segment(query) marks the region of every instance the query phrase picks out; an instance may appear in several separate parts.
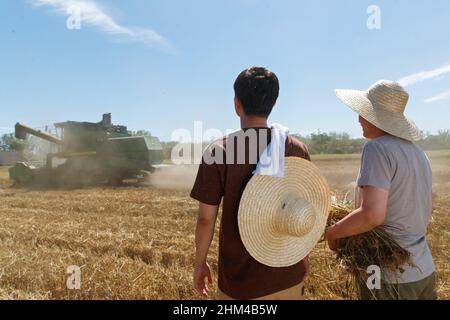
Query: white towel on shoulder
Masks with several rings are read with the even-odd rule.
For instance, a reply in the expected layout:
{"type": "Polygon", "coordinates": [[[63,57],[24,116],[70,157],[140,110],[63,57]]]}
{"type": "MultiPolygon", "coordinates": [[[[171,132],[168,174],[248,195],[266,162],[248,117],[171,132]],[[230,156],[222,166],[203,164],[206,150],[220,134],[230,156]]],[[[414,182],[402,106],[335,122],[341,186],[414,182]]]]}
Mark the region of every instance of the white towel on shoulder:
{"type": "Polygon", "coordinates": [[[289,133],[289,128],[288,128],[276,123],[271,125],[271,142],[261,156],[256,169],[253,173],[255,174],[278,177],[280,178],[284,177],[285,151],[285,143],[289,133]]]}

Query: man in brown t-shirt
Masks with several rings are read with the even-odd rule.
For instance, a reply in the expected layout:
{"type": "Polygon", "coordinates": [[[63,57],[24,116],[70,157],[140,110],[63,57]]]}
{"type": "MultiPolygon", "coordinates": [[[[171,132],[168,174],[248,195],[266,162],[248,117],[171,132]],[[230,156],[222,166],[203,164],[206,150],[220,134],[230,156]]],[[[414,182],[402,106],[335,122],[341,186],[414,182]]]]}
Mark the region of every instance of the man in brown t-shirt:
{"type": "MultiPolygon", "coordinates": [[[[219,206],[223,198],[223,206],[219,240],[218,285],[221,298],[244,299],[255,299],[274,295],[280,292],[287,292],[291,288],[296,288],[303,280],[308,271],[307,258],[291,267],[275,268],[263,265],[250,256],[245,248],[240,237],[237,218],[240,200],[244,190],[251,178],[261,155],[271,141],[271,130],[268,126],[267,119],[275,105],[279,92],[279,83],[275,74],[264,68],[255,67],[243,71],[238,77],[235,83],[235,111],[240,116],[242,130],[227,136],[211,144],[205,152],[190,196],[200,202],[196,233],[196,249],[194,279],[194,286],[202,296],[208,296],[208,288],[204,279],[212,280],[210,269],[206,261],[210,245],[213,237],[219,206]]],[[[285,143],[285,155],[310,159],[306,146],[295,138],[288,136],[285,143]]],[[[283,298],[283,294],[276,297],[283,298]]]]}

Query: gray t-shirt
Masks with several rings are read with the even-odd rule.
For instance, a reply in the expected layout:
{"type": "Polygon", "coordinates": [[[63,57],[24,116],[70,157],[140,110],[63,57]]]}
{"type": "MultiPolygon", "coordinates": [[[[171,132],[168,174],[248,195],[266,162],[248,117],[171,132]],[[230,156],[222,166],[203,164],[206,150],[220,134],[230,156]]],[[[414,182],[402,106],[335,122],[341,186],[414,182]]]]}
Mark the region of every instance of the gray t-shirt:
{"type": "Polygon", "coordinates": [[[412,261],[416,267],[404,266],[405,271],[394,273],[383,270],[384,276],[388,282],[406,283],[419,281],[429,276],[436,270],[431,253],[426,240],[426,235],[432,212],[432,173],[429,160],[425,153],[413,143],[390,135],[386,135],[371,141],[366,144],[363,151],[361,167],[357,182],[357,200],[362,186],[370,186],[379,188],[389,191],[386,217],[384,225],[389,226],[388,230],[398,242],[402,246],[412,254],[412,261]]]}

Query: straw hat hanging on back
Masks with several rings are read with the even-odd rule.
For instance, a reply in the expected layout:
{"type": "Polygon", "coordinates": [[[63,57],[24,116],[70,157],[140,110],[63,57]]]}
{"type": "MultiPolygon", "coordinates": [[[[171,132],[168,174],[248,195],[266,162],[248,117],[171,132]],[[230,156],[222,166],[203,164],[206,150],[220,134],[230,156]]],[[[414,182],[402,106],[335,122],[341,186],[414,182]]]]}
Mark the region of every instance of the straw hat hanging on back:
{"type": "Polygon", "coordinates": [[[420,140],[421,136],[420,131],[416,125],[404,115],[405,108],[409,99],[409,95],[401,85],[395,82],[386,80],[381,80],[376,83],[366,91],[348,90],[335,90],[336,94],[341,101],[348,106],[366,120],[380,129],[394,136],[410,141],[415,141],[420,140]]]}
{"type": "Polygon", "coordinates": [[[247,185],[240,202],[238,217],[239,231],[243,242],[250,255],[262,264],[273,267],[286,267],[294,265],[306,257],[318,242],[323,234],[325,229],[330,207],[330,192],[326,180],[321,175],[317,167],[310,162],[300,158],[286,158],[285,165],[285,177],[281,178],[259,175],[254,175],[247,185]]]}

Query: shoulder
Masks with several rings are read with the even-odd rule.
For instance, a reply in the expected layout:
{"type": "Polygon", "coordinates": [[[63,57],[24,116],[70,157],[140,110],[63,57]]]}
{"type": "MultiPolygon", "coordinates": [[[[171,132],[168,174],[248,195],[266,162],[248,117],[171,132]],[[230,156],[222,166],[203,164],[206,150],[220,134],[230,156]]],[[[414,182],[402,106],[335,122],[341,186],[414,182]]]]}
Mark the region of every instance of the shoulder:
{"type": "Polygon", "coordinates": [[[213,141],[208,145],[206,147],[204,150],[204,156],[207,155],[211,155],[213,156],[219,152],[224,152],[226,148],[227,136],[223,136],[225,137],[222,137],[213,141]]]}
{"type": "Polygon", "coordinates": [[[375,140],[371,140],[365,143],[364,147],[363,148],[363,153],[366,152],[370,151],[374,151],[378,150],[382,148],[382,144],[376,138],[375,140]]]}
{"type": "Polygon", "coordinates": [[[297,138],[289,135],[287,139],[287,144],[295,148],[301,149],[305,151],[307,151],[307,147],[306,144],[301,141],[297,138]]]}
{"type": "Polygon", "coordinates": [[[392,144],[396,142],[389,137],[384,136],[379,138],[368,141],[364,146],[363,151],[365,152],[372,151],[383,152],[388,149],[389,149],[392,144]]]}
{"type": "Polygon", "coordinates": [[[362,160],[363,166],[371,166],[376,164],[380,164],[387,165],[391,168],[395,168],[396,164],[398,160],[396,156],[396,149],[398,149],[401,141],[397,141],[397,138],[389,136],[385,136],[372,140],[366,143],[363,149],[362,156],[362,160]]]}
{"type": "Polygon", "coordinates": [[[306,144],[305,144],[295,137],[289,135],[286,140],[286,156],[295,156],[304,158],[310,160],[310,155],[307,147],[306,144]]]}
{"type": "Polygon", "coordinates": [[[371,163],[378,162],[380,161],[385,162],[388,157],[388,154],[382,141],[381,142],[378,137],[378,139],[371,140],[366,143],[363,148],[361,158],[362,156],[362,163],[366,165],[370,165],[371,163]]]}
{"type": "Polygon", "coordinates": [[[363,150],[365,152],[379,152],[387,154],[393,153],[401,147],[408,147],[408,145],[413,145],[412,143],[397,137],[388,135],[372,140],[366,143],[363,150]]]}

